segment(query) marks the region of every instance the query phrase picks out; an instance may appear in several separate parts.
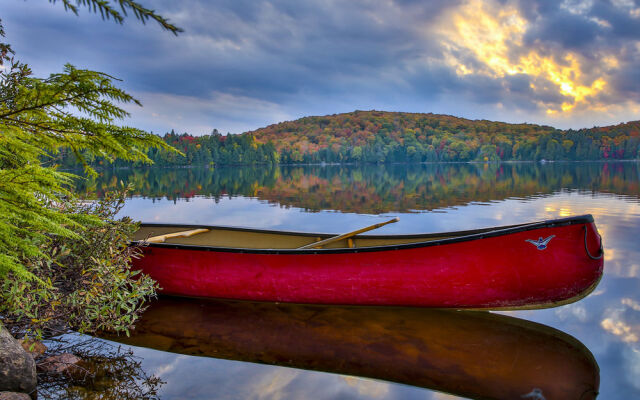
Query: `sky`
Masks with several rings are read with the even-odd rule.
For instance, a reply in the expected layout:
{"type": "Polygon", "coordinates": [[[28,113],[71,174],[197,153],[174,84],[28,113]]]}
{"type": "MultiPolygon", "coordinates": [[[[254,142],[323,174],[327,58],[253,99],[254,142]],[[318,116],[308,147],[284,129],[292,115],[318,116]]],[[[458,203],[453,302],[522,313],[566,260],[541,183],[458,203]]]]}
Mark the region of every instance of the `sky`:
{"type": "Polygon", "coordinates": [[[61,1],[31,0],[3,0],[0,13],[6,36],[18,59],[31,65],[35,76],[42,77],[62,71],[64,64],[105,72],[122,80],[119,85],[140,100],[144,107],[126,105],[132,116],[121,123],[161,134],[171,130],[199,135],[210,133],[215,128],[222,132],[240,133],[304,116],[371,110],[443,113],[467,118],[543,124],[565,129],[608,125],[640,119],[640,0],[449,0],[437,1],[415,0],[218,0],[139,0],[185,30],[177,37],[149,21],[145,26],[130,16],[122,26],[81,8],[78,16],[64,10],[61,1]]]}

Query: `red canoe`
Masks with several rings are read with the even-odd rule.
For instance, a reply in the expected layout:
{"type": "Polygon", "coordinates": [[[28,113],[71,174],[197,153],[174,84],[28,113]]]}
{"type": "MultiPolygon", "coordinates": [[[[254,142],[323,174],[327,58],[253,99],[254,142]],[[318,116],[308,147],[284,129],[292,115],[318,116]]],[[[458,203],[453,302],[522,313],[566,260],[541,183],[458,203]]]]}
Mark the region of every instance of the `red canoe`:
{"type": "Polygon", "coordinates": [[[325,234],[299,233],[208,226],[143,224],[134,239],[140,244],[146,239],[163,243],[148,243],[142,249],[144,256],[134,260],[134,267],[148,274],[158,282],[164,294],[185,296],[280,302],[355,305],[381,305],[484,309],[528,309],[552,307],[579,300],[594,289],[603,274],[603,244],[590,215],[534,223],[469,231],[416,235],[398,235],[384,236],[362,235],[329,244],[324,248],[297,249],[302,246],[333,236],[325,234]]]}

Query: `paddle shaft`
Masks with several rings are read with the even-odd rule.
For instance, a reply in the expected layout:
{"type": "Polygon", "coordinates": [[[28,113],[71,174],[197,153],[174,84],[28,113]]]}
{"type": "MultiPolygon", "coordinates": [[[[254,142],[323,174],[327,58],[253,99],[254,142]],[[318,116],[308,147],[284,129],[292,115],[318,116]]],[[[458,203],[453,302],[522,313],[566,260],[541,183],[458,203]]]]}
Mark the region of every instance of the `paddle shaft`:
{"type": "Polygon", "coordinates": [[[172,233],[151,237],[145,240],[146,242],[153,243],[163,243],[167,239],[175,237],[189,237],[201,233],[209,232],[209,229],[200,228],[202,229],[197,229],[172,233]]]}
{"type": "Polygon", "coordinates": [[[399,218],[397,217],[385,222],[379,223],[366,227],[350,232],[318,241],[312,243],[298,248],[299,249],[307,249],[316,248],[322,246],[352,237],[361,233],[376,229],[388,224],[398,222],[399,218]]]}

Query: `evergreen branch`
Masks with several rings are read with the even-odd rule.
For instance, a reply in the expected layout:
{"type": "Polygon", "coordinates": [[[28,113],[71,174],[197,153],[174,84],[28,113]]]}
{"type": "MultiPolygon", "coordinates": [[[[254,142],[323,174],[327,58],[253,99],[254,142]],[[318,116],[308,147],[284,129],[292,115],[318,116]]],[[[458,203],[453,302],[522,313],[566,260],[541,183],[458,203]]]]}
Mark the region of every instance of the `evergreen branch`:
{"type": "MultiPolygon", "coordinates": [[[[136,1],[128,0],[112,0],[118,3],[122,13],[113,7],[109,0],[61,0],[65,10],[70,11],[78,15],[78,6],[83,6],[93,13],[99,13],[103,20],[113,19],[117,23],[122,24],[127,14],[127,10],[131,11],[136,18],[144,24],[150,19],[154,20],[164,29],[176,35],[184,30],[176,26],[169,22],[169,20],[156,13],[155,11],[144,7],[136,1]]],[[[57,0],[49,0],[49,2],[55,4],[57,0]]]]}
{"type": "Polygon", "coordinates": [[[118,0],[118,1],[123,12],[126,16],[126,9],[130,8],[136,17],[144,23],[149,18],[153,19],[161,25],[164,29],[169,31],[176,35],[184,30],[171,24],[166,18],[156,14],[154,10],[147,9],[143,7],[138,3],[130,0],[118,0]]]}
{"type": "MultiPolygon", "coordinates": [[[[14,60],[10,46],[0,42],[0,181],[0,315],[22,334],[41,336],[44,331],[61,333],[71,328],[81,332],[102,329],[127,331],[142,308],[140,303],[155,292],[155,283],[149,278],[129,269],[130,259],[136,250],[127,245],[137,226],[129,220],[115,221],[115,216],[124,203],[122,197],[109,197],[94,209],[81,206],[70,189],[74,175],[57,171],[48,161],[62,149],[69,148],[84,165],[87,172],[95,172],[86,162],[91,153],[110,159],[120,158],[145,162],[151,162],[145,151],[152,148],[172,149],[158,137],[138,129],[115,125],[113,121],[130,115],[118,103],[134,103],[140,105],[138,100],[113,84],[116,78],[99,72],[77,69],[67,64],[63,72],[44,79],[33,78],[27,65],[14,60]]],[[[61,0],[66,10],[77,14],[80,5],[103,17],[121,23],[125,17],[112,7],[116,0],[61,0]]],[[[124,15],[128,9],[143,23],[150,18],[175,34],[181,30],[136,2],[118,0],[124,15]]],[[[0,37],[4,36],[4,30],[0,20],[0,37]]]]}

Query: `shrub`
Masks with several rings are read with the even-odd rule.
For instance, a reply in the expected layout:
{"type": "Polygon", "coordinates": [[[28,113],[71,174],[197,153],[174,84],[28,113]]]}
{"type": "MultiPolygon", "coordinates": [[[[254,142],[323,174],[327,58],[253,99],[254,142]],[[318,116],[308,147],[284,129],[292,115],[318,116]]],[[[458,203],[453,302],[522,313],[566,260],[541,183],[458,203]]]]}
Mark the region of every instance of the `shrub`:
{"type": "Polygon", "coordinates": [[[47,239],[41,243],[42,256],[38,255],[24,258],[21,262],[40,280],[26,280],[14,273],[8,273],[0,284],[0,314],[4,315],[4,322],[14,334],[37,338],[50,337],[73,330],[84,333],[103,331],[127,332],[144,308],[144,300],[155,295],[156,285],[152,279],[145,275],[130,269],[130,260],[140,254],[139,247],[129,245],[128,240],[139,226],[128,217],[116,219],[116,215],[123,205],[127,190],[122,190],[109,193],[101,200],[89,203],[76,200],[63,202],[50,206],[72,219],[79,215],[93,217],[85,219],[86,223],[69,227],[76,235],[75,239],[65,235],[47,234],[47,239]]]}

